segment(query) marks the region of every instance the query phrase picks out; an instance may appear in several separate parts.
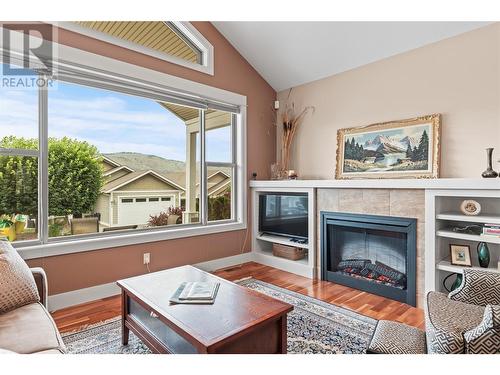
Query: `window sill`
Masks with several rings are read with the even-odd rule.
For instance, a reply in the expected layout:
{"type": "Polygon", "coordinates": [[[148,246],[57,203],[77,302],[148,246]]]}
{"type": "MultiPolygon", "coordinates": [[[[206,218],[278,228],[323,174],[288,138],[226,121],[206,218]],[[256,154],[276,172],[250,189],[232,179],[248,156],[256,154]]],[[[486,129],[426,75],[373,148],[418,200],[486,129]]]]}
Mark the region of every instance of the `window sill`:
{"type": "Polygon", "coordinates": [[[61,255],[125,246],[183,238],[197,236],[227,232],[246,229],[246,224],[241,222],[230,222],[232,223],[210,224],[205,226],[184,228],[169,229],[151,232],[138,232],[111,236],[95,237],[82,239],[53,242],[46,244],[40,244],[16,248],[21,257],[26,260],[61,255]]]}

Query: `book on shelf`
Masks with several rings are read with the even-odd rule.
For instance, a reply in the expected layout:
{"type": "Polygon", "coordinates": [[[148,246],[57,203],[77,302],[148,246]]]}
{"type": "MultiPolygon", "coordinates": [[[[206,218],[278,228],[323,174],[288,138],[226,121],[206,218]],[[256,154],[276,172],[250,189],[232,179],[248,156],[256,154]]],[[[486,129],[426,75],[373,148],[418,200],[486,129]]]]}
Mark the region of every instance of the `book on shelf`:
{"type": "Polygon", "coordinates": [[[500,230],[500,224],[489,224],[487,223],[483,225],[483,228],[491,229],[495,229],[500,230]]]}
{"type": "Polygon", "coordinates": [[[494,236],[499,236],[500,238],[500,225],[490,224],[485,224],[482,229],[482,233],[483,235],[494,236]]]}
{"type": "Polygon", "coordinates": [[[182,282],[174,294],[170,299],[170,302],[178,304],[213,304],[215,300],[220,284],[221,283],[215,282],[182,282]]]}

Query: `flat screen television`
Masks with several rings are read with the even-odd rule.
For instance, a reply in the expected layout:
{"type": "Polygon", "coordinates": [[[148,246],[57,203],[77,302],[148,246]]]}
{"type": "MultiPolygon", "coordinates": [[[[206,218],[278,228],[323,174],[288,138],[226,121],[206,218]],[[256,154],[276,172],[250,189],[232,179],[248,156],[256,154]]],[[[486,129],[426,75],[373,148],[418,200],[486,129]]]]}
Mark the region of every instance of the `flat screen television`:
{"type": "Polygon", "coordinates": [[[259,231],[262,233],[273,234],[288,237],[307,240],[308,236],[308,197],[306,193],[264,193],[259,195],[259,231]]]}

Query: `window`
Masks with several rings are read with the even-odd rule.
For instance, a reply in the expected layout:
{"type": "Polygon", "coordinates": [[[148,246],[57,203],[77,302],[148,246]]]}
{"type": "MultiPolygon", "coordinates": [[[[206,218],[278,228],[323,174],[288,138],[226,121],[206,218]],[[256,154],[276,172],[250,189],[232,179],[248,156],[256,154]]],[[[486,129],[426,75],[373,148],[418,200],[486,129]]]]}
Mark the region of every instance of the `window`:
{"type": "MultiPolygon", "coordinates": [[[[13,89],[0,89],[0,238],[7,238],[12,242],[36,240],[39,238],[39,220],[38,173],[39,151],[38,126],[38,90],[34,88],[24,89],[13,89]]],[[[27,76],[35,76],[34,72],[26,71],[27,76]]]]}
{"type": "Polygon", "coordinates": [[[230,220],[234,218],[234,212],[232,208],[234,189],[233,184],[236,167],[236,163],[235,154],[233,149],[234,127],[235,120],[233,114],[222,111],[212,111],[206,113],[205,117],[206,129],[206,152],[208,203],[208,220],[211,222],[226,220],[230,220]]]}
{"type": "Polygon", "coordinates": [[[135,233],[164,233],[176,228],[202,228],[218,223],[241,222],[242,204],[237,207],[235,197],[235,178],[237,170],[235,151],[239,106],[216,102],[192,95],[184,96],[160,86],[115,76],[102,78],[99,71],[88,70],[83,76],[66,67],[59,71],[57,85],[50,89],[35,88],[31,91],[11,92],[0,88],[0,190],[0,215],[3,225],[14,229],[0,231],[0,236],[9,236],[14,231],[18,245],[49,244],[59,241],[77,241],[82,238],[113,238],[135,233]]]}
{"type": "Polygon", "coordinates": [[[213,46],[188,22],[158,21],[79,21],[77,22],[60,22],[57,26],[73,31],[145,54],[213,75],[213,46]]]}

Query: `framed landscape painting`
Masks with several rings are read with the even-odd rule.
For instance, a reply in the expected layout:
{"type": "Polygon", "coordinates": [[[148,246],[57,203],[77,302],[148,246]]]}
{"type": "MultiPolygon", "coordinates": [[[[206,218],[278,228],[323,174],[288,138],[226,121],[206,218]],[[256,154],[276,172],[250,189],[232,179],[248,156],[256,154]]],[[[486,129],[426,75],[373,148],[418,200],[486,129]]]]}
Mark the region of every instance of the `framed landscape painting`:
{"type": "Polygon", "coordinates": [[[439,113],[411,119],[394,121],[353,128],[342,129],[338,130],[337,139],[337,156],[336,179],[385,178],[439,178],[440,140],[440,125],[441,117],[439,113]]]}

